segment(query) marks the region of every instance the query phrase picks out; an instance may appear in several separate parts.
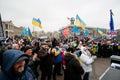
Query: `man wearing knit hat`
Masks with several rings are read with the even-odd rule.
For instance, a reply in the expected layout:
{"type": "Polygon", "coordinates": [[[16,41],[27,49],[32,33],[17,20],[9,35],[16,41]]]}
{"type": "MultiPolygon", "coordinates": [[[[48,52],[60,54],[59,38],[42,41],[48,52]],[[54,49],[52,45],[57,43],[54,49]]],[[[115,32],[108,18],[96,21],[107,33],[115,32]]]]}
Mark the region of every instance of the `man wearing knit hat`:
{"type": "Polygon", "coordinates": [[[38,70],[37,72],[38,62],[37,53],[33,53],[32,55],[32,47],[28,45],[26,47],[25,45],[24,52],[24,53],[28,55],[29,59],[28,65],[32,70],[34,73],[37,79],[38,77],[38,70]]]}

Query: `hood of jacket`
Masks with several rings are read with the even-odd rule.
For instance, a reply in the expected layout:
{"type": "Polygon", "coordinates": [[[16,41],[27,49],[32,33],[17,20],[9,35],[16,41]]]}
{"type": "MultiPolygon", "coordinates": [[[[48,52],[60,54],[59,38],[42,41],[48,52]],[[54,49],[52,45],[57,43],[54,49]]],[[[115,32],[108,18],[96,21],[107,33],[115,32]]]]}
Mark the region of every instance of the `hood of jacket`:
{"type": "MultiPolygon", "coordinates": [[[[25,66],[27,66],[28,60],[29,60],[28,56],[24,53],[22,51],[19,51],[19,50],[8,50],[7,51],[3,53],[3,57],[2,57],[3,60],[2,60],[2,65],[1,66],[2,66],[2,72],[4,73],[10,77],[13,77],[13,75],[12,75],[12,68],[15,63],[19,60],[23,58],[23,61],[25,59],[26,62],[26,65],[25,66]],[[24,57],[24,58],[23,58],[24,57]]],[[[25,69],[26,69],[26,68],[25,69]]]]}

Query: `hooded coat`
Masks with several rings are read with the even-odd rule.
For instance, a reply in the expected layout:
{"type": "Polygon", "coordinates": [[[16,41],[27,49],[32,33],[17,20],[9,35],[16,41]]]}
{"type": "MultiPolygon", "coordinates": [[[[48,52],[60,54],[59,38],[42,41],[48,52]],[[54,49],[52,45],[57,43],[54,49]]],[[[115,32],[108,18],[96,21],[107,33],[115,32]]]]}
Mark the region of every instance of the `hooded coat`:
{"type": "Polygon", "coordinates": [[[64,80],[82,80],[81,76],[84,72],[84,71],[79,62],[75,57],[75,56],[69,53],[66,53],[65,57],[64,58],[66,63],[66,67],[64,76],[64,80]]]}
{"type": "Polygon", "coordinates": [[[2,67],[2,72],[0,72],[0,80],[35,80],[35,78],[34,74],[30,68],[28,67],[27,66],[28,60],[28,56],[21,51],[17,50],[9,50],[3,53],[3,55],[1,69],[2,67]],[[20,61],[21,60],[25,60],[26,62],[24,70],[21,76],[18,77],[18,76],[13,73],[13,68],[12,68],[15,63],[20,61]]]}

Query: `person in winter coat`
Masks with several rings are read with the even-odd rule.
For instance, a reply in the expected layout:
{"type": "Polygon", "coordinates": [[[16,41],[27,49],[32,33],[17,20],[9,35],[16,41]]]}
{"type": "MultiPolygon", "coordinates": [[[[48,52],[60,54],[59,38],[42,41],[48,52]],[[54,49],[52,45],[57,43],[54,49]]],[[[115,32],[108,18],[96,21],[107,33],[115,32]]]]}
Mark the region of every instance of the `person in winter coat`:
{"type": "Polygon", "coordinates": [[[84,75],[84,71],[76,57],[72,54],[70,53],[66,53],[64,59],[66,63],[66,68],[64,74],[64,80],[82,80],[81,76],[82,76],[83,73],[84,75]]]}
{"type": "Polygon", "coordinates": [[[32,54],[32,47],[28,45],[26,47],[25,45],[24,52],[24,53],[28,55],[29,59],[28,65],[32,70],[34,73],[36,77],[36,79],[37,79],[39,75],[38,72],[37,68],[38,66],[38,61],[37,54],[36,53],[32,54]]]}
{"type": "Polygon", "coordinates": [[[13,49],[9,50],[8,50],[3,53],[3,57],[2,60],[3,58],[1,68],[2,68],[2,72],[0,72],[0,80],[35,80],[35,76],[31,69],[27,66],[28,62],[28,56],[21,51],[17,50],[11,50],[13,49]]]}
{"type": "Polygon", "coordinates": [[[92,73],[92,64],[94,61],[93,57],[92,57],[90,52],[89,51],[85,46],[82,51],[82,53],[80,57],[80,58],[82,62],[82,66],[85,72],[84,77],[83,75],[83,80],[89,80],[89,75],[91,71],[92,73]]]}
{"type": "Polygon", "coordinates": [[[54,62],[53,75],[53,80],[56,80],[56,75],[58,75],[62,76],[61,70],[62,66],[62,49],[61,51],[59,43],[57,43],[55,48],[52,49],[52,51],[54,55],[54,62]]]}
{"type": "Polygon", "coordinates": [[[42,44],[41,42],[41,47],[39,51],[38,52],[38,58],[40,59],[40,63],[41,75],[41,80],[47,80],[45,79],[50,80],[51,80],[52,70],[52,66],[53,62],[52,53],[50,53],[48,46],[48,44],[43,42],[42,44]]]}

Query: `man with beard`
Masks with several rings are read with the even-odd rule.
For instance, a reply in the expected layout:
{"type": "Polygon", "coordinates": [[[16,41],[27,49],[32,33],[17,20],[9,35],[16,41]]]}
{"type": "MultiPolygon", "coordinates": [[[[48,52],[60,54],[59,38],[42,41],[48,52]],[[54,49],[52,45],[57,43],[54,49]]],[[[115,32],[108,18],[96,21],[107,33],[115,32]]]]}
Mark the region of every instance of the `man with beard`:
{"type": "Polygon", "coordinates": [[[2,56],[3,56],[2,65],[1,64],[2,70],[2,72],[0,72],[0,80],[35,80],[35,78],[34,74],[31,69],[27,66],[28,62],[28,56],[21,51],[17,50],[6,50],[8,51],[4,52],[2,56]]]}

